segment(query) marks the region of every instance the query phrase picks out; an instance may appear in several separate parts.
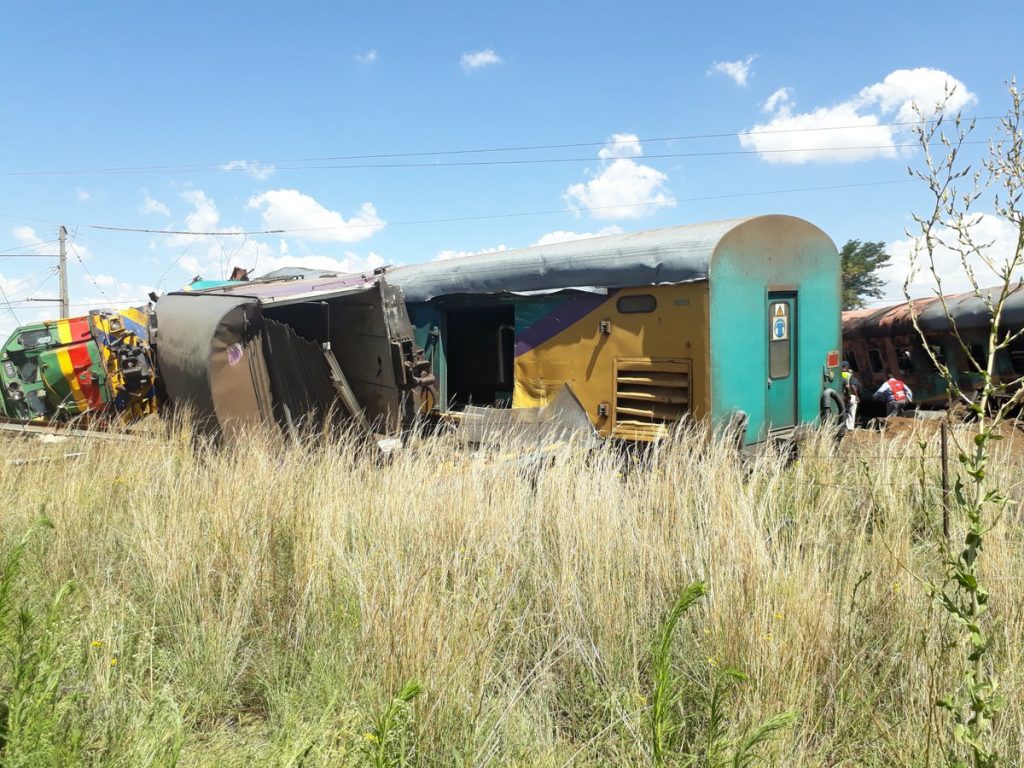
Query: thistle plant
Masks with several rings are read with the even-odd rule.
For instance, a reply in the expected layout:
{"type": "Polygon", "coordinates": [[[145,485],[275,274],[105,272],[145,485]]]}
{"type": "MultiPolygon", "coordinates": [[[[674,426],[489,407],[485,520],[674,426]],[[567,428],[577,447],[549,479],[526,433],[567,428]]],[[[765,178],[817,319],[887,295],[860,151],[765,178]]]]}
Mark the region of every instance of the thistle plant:
{"type": "Polygon", "coordinates": [[[708,591],[705,583],[697,580],[684,589],[662,623],[652,659],[651,735],[653,760],[656,767],[674,766],[701,768],[746,768],[765,758],[761,749],[797,719],[797,712],[787,711],[769,717],[752,729],[738,735],[731,726],[730,707],[732,695],[748,678],[737,669],[710,663],[710,682],[696,688],[686,682],[686,676],[676,672],[672,660],[673,637],[680,619],[708,591]]]}
{"type": "Polygon", "coordinates": [[[978,167],[963,159],[975,122],[965,123],[959,113],[949,122],[942,117],[944,101],[931,113],[917,110],[921,121],[916,130],[923,166],[910,172],[932,192],[932,211],[916,217],[910,270],[904,288],[914,325],[934,366],[944,378],[952,398],[967,406],[974,416],[973,443],[957,449],[964,476],[955,483],[956,509],[960,511],[963,540],[958,547],[942,543],[946,577],[942,583],[928,582],[928,590],[953,620],[965,642],[961,684],[936,703],[949,714],[952,727],[948,758],[949,765],[988,768],[1001,764],[993,745],[993,723],[1002,706],[990,652],[989,592],[983,581],[982,560],[984,541],[998,523],[1007,503],[1004,492],[993,484],[988,473],[993,442],[1001,438],[1000,427],[1019,407],[1024,396],[1024,376],[1009,381],[996,375],[998,355],[1024,335],[1024,329],[1005,328],[1002,321],[1009,297],[1024,285],[1024,209],[1020,206],[1024,187],[1024,133],[1021,129],[1022,98],[1014,82],[1008,84],[1011,104],[978,167]],[[974,392],[966,392],[946,361],[938,358],[921,329],[909,286],[922,268],[930,272],[939,304],[976,385],[974,392]],[[982,352],[962,336],[943,290],[942,258],[954,255],[976,301],[981,303],[989,318],[987,343],[982,352]],[[982,233],[985,221],[995,218],[1014,235],[1004,251],[982,233]],[[989,205],[991,213],[978,210],[989,205]],[[938,157],[933,148],[942,147],[938,157]]]}

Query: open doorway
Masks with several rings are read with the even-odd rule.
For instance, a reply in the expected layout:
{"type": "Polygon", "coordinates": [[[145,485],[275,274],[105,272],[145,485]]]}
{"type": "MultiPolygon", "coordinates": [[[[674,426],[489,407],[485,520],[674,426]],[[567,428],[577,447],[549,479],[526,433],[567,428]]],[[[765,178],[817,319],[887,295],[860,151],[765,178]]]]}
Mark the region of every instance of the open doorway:
{"type": "Polygon", "coordinates": [[[451,307],[446,313],[447,400],[451,407],[471,405],[511,408],[514,377],[515,336],[514,324],[515,320],[514,305],[496,306],[451,307]]]}

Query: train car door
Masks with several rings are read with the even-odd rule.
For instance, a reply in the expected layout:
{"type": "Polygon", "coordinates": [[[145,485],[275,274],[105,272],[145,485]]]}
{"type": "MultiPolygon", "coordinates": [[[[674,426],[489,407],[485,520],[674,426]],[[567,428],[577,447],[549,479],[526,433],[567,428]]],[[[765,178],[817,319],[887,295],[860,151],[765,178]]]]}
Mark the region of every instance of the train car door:
{"type": "Polygon", "coordinates": [[[796,384],[797,364],[795,350],[797,298],[795,293],[769,292],[767,305],[768,335],[768,367],[766,409],[766,423],[769,431],[795,426],[797,408],[796,398],[797,388],[796,384]]]}

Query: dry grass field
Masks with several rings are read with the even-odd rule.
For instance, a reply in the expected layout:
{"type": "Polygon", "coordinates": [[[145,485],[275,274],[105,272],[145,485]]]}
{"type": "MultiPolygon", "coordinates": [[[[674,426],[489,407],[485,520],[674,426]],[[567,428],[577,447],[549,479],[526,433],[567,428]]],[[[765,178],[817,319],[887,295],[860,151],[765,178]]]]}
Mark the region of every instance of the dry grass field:
{"type": "MultiPolygon", "coordinates": [[[[487,449],[469,453],[447,438],[422,439],[384,462],[345,438],[292,448],[265,434],[220,451],[194,443],[184,431],[130,443],[3,441],[0,538],[0,679],[4,766],[553,766],[745,765],[842,766],[943,765],[950,726],[932,701],[961,684],[962,636],[929,596],[922,580],[941,579],[939,463],[937,434],[907,429],[885,438],[859,435],[837,450],[820,435],[794,464],[770,453],[744,460],[727,445],[692,433],[639,458],[607,444],[596,451],[570,445],[529,460],[507,435],[487,449]],[[669,633],[666,619],[690,584],[707,586],[669,633]],[[768,721],[763,743],[743,745],[768,721]]],[[[1024,737],[1024,540],[1021,509],[1012,502],[986,542],[982,572],[991,593],[992,660],[1005,701],[995,734],[1008,764],[1020,764],[1024,737]]],[[[991,470],[1014,502],[1024,497],[1020,453],[1000,449],[991,470]]]]}

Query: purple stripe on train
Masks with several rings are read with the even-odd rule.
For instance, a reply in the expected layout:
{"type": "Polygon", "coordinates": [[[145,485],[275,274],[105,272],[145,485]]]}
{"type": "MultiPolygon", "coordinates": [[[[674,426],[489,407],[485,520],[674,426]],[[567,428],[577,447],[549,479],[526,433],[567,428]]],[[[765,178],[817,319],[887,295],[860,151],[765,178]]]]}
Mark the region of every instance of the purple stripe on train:
{"type": "Polygon", "coordinates": [[[609,295],[588,293],[579,293],[565,296],[562,301],[555,309],[538,319],[522,331],[516,334],[515,355],[519,356],[542,344],[598,308],[608,300],[609,295]]]}

